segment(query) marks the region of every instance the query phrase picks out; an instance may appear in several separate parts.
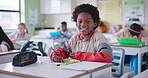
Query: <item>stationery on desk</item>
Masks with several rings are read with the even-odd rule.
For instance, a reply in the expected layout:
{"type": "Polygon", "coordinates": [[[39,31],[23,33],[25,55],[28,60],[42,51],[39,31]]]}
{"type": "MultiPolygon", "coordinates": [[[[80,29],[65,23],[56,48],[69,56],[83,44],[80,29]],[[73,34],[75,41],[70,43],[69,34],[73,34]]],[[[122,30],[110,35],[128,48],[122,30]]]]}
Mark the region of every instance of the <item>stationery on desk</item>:
{"type": "Polygon", "coordinates": [[[120,45],[124,45],[137,46],[144,46],[146,44],[143,42],[139,42],[137,36],[133,36],[135,37],[121,37],[117,38],[117,40],[120,45]]]}
{"type": "Polygon", "coordinates": [[[79,60],[69,59],[68,60],[64,60],[65,63],[57,64],[57,66],[63,66],[71,64],[77,63],[81,62],[79,60]]]}
{"type": "MultiPolygon", "coordinates": [[[[51,47],[51,48],[55,54],[59,57],[61,56],[55,51],[53,47],[51,47]]],[[[64,62],[63,58],[62,61],[63,62],[64,62]]]]}
{"type": "Polygon", "coordinates": [[[53,47],[51,47],[51,48],[56,55],[60,57],[60,55],[55,51],[53,47]]]}
{"type": "Polygon", "coordinates": [[[107,65],[107,63],[93,62],[82,61],[82,62],[75,63],[67,65],[61,66],[59,66],[60,68],[72,70],[81,71],[86,71],[84,72],[90,71],[103,66],[106,65],[107,65]]]}

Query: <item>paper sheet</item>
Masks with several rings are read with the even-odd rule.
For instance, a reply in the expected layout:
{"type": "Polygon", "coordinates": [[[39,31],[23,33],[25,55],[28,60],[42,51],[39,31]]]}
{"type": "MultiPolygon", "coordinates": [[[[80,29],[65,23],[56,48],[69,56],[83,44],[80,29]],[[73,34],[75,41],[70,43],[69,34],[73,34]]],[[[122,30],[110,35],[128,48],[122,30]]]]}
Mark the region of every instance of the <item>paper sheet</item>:
{"type": "Polygon", "coordinates": [[[73,70],[82,71],[90,71],[97,68],[107,65],[107,63],[93,62],[88,62],[84,61],[82,62],[76,63],[63,66],[59,66],[60,68],[73,70]]]}

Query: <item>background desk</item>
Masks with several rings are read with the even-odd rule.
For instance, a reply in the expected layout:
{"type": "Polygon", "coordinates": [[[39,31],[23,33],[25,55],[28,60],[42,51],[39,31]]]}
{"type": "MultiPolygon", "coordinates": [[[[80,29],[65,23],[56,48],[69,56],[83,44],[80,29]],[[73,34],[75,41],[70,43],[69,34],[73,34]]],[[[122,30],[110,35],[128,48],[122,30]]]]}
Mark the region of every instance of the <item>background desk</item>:
{"type": "Polygon", "coordinates": [[[13,57],[19,53],[21,52],[18,50],[14,50],[12,51],[4,52],[0,52],[0,64],[11,62],[12,62],[13,57]]]}
{"type": "MultiPolygon", "coordinates": [[[[38,63],[33,64],[23,67],[16,67],[12,66],[12,64],[11,63],[1,64],[0,66],[0,70],[7,71],[11,72],[24,74],[36,76],[41,77],[47,77],[45,78],[49,77],[56,78],[56,77],[61,78],[78,77],[82,76],[82,78],[88,78],[89,76],[88,74],[98,71],[100,71],[99,74],[101,73],[101,75],[100,76],[104,75],[103,76],[103,78],[107,78],[109,78],[104,76],[110,75],[105,69],[104,72],[101,71],[104,69],[110,68],[113,64],[105,65],[107,66],[99,67],[99,68],[89,72],[80,71],[70,70],[62,69],[56,66],[56,64],[52,63],[51,63],[45,58],[46,59],[41,59],[39,58],[40,61],[36,62],[38,63]]],[[[95,76],[92,78],[98,78],[98,76],[97,77],[95,76]]],[[[109,69],[108,71],[110,71],[109,69]]],[[[98,75],[98,73],[96,74],[98,75]]],[[[101,78],[102,78],[102,77],[99,77],[101,78]]],[[[49,60],[49,57],[48,58],[49,60]]]]}
{"type": "Polygon", "coordinates": [[[48,36],[42,36],[38,35],[36,36],[32,36],[30,41],[35,41],[39,42],[40,41],[46,43],[45,53],[46,52],[48,54],[50,54],[51,50],[51,48],[50,50],[51,46],[54,46],[54,43],[59,43],[69,40],[67,38],[63,37],[56,38],[52,38],[48,36]]]}
{"type": "Polygon", "coordinates": [[[147,45],[145,46],[139,47],[141,46],[126,46],[115,44],[111,44],[111,47],[115,47],[122,48],[125,50],[125,55],[137,55],[138,53],[138,75],[141,71],[141,62],[140,57],[141,59],[141,54],[146,53],[144,52],[148,52],[148,46],[147,45]]]}
{"type": "Polygon", "coordinates": [[[148,78],[148,69],[139,74],[133,77],[134,78],[148,78]]]}

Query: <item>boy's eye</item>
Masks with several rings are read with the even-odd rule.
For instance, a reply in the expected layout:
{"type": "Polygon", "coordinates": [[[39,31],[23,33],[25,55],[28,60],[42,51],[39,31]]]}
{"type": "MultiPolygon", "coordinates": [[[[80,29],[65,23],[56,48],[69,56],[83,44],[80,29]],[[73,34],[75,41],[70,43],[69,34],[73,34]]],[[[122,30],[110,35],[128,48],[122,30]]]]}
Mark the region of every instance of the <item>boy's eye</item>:
{"type": "Polygon", "coordinates": [[[91,21],[86,21],[86,23],[89,23],[91,21]]]}
{"type": "Polygon", "coordinates": [[[82,21],[78,21],[78,23],[82,23],[82,21]]]}

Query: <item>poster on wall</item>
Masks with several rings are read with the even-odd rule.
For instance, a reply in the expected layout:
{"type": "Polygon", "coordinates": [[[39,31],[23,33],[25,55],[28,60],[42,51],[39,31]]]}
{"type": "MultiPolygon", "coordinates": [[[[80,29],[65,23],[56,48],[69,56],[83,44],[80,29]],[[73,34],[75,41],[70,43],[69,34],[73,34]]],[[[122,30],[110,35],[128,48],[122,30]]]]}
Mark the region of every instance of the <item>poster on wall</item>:
{"type": "Polygon", "coordinates": [[[38,24],[38,9],[36,8],[29,8],[29,24],[30,26],[34,26],[38,24]]]}
{"type": "Polygon", "coordinates": [[[123,7],[124,12],[123,13],[123,21],[124,25],[130,26],[133,22],[134,23],[144,24],[144,0],[124,0],[123,7]]]}
{"type": "Polygon", "coordinates": [[[96,0],[97,2],[97,7],[100,12],[100,14],[101,20],[106,22],[110,25],[109,26],[113,25],[122,24],[122,18],[121,20],[122,16],[122,7],[121,9],[122,4],[122,0],[96,0]]]}

